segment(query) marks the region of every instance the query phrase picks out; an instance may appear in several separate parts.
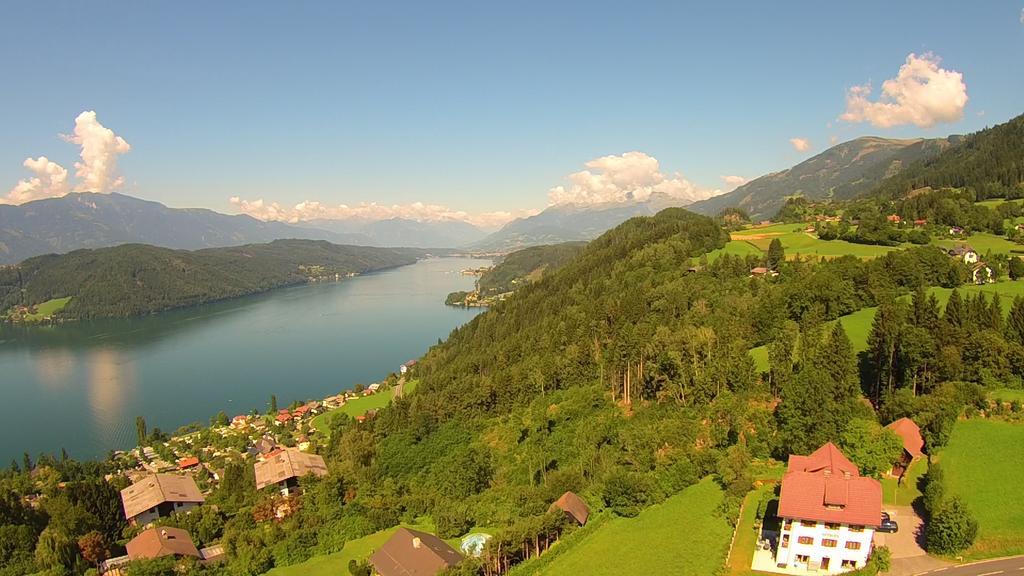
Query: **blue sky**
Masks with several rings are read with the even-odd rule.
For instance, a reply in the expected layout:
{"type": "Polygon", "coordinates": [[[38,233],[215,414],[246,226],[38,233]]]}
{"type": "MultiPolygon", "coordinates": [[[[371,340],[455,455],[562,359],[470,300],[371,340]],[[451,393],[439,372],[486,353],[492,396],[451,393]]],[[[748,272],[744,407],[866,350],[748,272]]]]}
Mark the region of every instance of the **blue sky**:
{"type": "Polygon", "coordinates": [[[43,154],[73,172],[79,149],[57,136],[71,133],[80,112],[94,109],[100,122],[132,145],[118,160],[123,192],[169,204],[237,211],[228,198],[264,199],[288,206],[308,199],[333,204],[427,202],[474,213],[544,207],[549,191],[594,158],[638,150],[657,159],[667,177],[676,172],[699,188],[722,188],[721,175],[752,177],[790,166],[838,141],[866,134],[905,138],[970,132],[1024,113],[1024,2],[685,3],[417,2],[321,2],[148,3],[112,2],[6,2],[1,9],[0,62],[5,75],[0,138],[0,195],[30,174],[21,162],[43,154]],[[850,87],[871,83],[875,100],[882,82],[895,76],[910,54],[930,53],[941,59],[941,70],[960,72],[969,98],[960,119],[924,128],[910,124],[888,127],[839,121],[850,87]],[[796,136],[811,142],[801,153],[789,143],[796,136]]]}

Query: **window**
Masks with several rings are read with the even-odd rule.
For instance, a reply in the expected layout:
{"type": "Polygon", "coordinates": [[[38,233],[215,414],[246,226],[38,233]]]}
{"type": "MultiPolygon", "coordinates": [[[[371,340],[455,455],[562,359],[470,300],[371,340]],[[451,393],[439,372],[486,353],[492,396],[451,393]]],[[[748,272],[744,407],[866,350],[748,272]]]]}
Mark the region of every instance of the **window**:
{"type": "Polygon", "coordinates": [[[797,539],[799,544],[808,545],[812,545],[814,544],[814,540],[812,537],[806,536],[801,536],[797,539]]]}
{"type": "Polygon", "coordinates": [[[864,526],[858,525],[852,525],[848,527],[851,532],[863,532],[864,528],[864,526]]]}
{"type": "Polygon", "coordinates": [[[800,563],[807,563],[809,560],[809,556],[805,555],[796,555],[795,558],[795,562],[800,563]]]}
{"type": "Polygon", "coordinates": [[[831,548],[835,548],[837,545],[837,540],[833,539],[823,539],[822,544],[824,547],[831,548]]]}
{"type": "Polygon", "coordinates": [[[801,526],[808,527],[816,527],[817,525],[816,521],[801,520],[801,526]]]}
{"type": "Polygon", "coordinates": [[[858,550],[862,547],[860,542],[852,541],[847,541],[845,544],[845,548],[849,550],[858,550]]]}
{"type": "Polygon", "coordinates": [[[836,531],[840,529],[840,524],[836,523],[826,523],[825,525],[828,530],[831,530],[836,531]]]}
{"type": "Polygon", "coordinates": [[[842,568],[847,569],[851,569],[856,568],[856,561],[852,560],[842,560],[841,565],[842,568]]]}
{"type": "Polygon", "coordinates": [[[789,545],[790,536],[788,534],[784,534],[782,539],[780,545],[783,548],[787,548],[789,545]]]}

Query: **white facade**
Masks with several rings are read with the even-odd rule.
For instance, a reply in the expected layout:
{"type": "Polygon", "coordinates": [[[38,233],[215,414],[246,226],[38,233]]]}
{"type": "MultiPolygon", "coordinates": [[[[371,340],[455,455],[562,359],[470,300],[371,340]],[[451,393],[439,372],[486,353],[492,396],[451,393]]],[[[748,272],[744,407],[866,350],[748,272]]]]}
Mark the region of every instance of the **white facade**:
{"type": "Polygon", "coordinates": [[[814,521],[784,519],[776,556],[777,564],[789,567],[828,573],[838,573],[860,568],[864,566],[871,552],[874,529],[870,527],[841,524],[830,524],[814,521]]]}
{"type": "Polygon", "coordinates": [[[963,262],[967,264],[976,264],[979,260],[978,253],[972,250],[967,250],[963,255],[963,262]]]}

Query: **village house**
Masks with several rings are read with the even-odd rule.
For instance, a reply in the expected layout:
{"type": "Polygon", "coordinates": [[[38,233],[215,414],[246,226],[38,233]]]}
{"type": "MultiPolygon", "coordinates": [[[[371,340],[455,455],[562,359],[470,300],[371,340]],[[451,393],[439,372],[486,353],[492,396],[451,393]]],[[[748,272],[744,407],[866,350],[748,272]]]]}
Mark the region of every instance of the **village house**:
{"type": "Polygon", "coordinates": [[[173,474],[154,474],[146,477],[121,491],[121,495],[125,517],[132,526],[143,526],[160,518],[179,512],[186,512],[201,505],[205,500],[192,477],[173,474]]]}
{"type": "Polygon", "coordinates": [[[971,272],[972,282],[977,285],[982,285],[988,283],[995,283],[995,276],[993,270],[983,262],[979,262],[972,267],[971,272]]]}
{"type": "Polygon", "coordinates": [[[949,228],[949,234],[952,235],[962,235],[964,231],[965,230],[961,227],[957,226],[954,226],[949,228]]]}
{"type": "Polygon", "coordinates": [[[882,522],[882,489],[879,480],[860,476],[858,468],[844,456],[831,441],[808,456],[791,455],[782,482],[778,511],[781,524],[781,533],[775,557],[777,567],[826,573],[837,573],[864,567],[871,552],[874,531],[882,522]]]}
{"type": "Polygon", "coordinates": [[[327,475],[328,471],[324,459],[318,455],[305,453],[296,448],[288,448],[271,453],[263,461],[255,463],[255,473],[256,489],[260,490],[271,485],[277,485],[282,495],[288,496],[298,485],[298,479],[309,474],[322,477],[327,475]]]}
{"type": "Polygon", "coordinates": [[[416,365],[416,360],[410,360],[400,366],[400,374],[404,375],[408,373],[411,368],[416,365]]]}
{"type": "Polygon", "coordinates": [[[126,572],[121,568],[133,561],[140,560],[150,560],[168,556],[174,556],[178,558],[191,557],[205,563],[213,562],[223,559],[223,549],[220,545],[198,550],[187,531],[172,527],[155,527],[143,531],[126,544],[126,555],[104,561],[100,566],[100,573],[106,576],[122,576],[126,572]]]}
{"type": "Polygon", "coordinates": [[[778,276],[778,272],[770,269],[766,267],[756,267],[751,269],[750,274],[751,277],[762,277],[769,276],[773,277],[778,276]]]}
{"type": "Polygon", "coordinates": [[[923,227],[927,225],[927,220],[925,219],[915,219],[913,223],[914,227],[923,227]]]}
{"type": "Polygon", "coordinates": [[[179,459],[178,464],[178,469],[182,471],[191,469],[199,466],[200,462],[198,457],[187,457],[179,459]]]}
{"type": "Polygon", "coordinates": [[[899,215],[893,214],[887,216],[887,222],[897,224],[901,223],[902,219],[899,215]]]}
{"type": "Polygon", "coordinates": [[[570,518],[576,522],[581,526],[585,525],[589,517],[590,511],[586,503],[577,495],[571,491],[567,491],[549,507],[549,510],[560,509],[570,518]]]}
{"type": "Polygon", "coordinates": [[[463,560],[463,556],[457,551],[437,536],[428,533],[401,527],[395,533],[381,548],[371,555],[370,560],[376,574],[380,576],[433,576],[442,570],[453,567],[463,560]]]}
{"type": "Polygon", "coordinates": [[[978,253],[969,246],[967,245],[958,245],[948,252],[949,256],[962,260],[964,263],[969,265],[978,263],[979,259],[978,253]]]}
{"type": "Polygon", "coordinates": [[[899,461],[895,462],[890,473],[892,476],[901,477],[913,461],[923,455],[924,441],[921,434],[920,429],[914,421],[905,417],[897,420],[887,425],[886,428],[890,429],[900,437],[903,445],[903,451],[899,461]]]}
{"type": "Polygon", "coordinates": [[[249,420],[249,416],[245,415],[238,415],[233,417],[231,422],[230,427],[234,429],[244,429],[248,424],[249,420]]]}

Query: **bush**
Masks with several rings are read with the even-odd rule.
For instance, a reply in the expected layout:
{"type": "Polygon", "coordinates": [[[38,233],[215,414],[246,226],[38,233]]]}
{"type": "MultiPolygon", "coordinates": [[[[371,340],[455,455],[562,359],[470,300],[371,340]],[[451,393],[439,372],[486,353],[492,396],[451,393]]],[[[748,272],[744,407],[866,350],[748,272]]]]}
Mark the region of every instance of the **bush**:
{"type": "Polygon", "coordinates": [[[615,471],[606,479],[603,496],[605,505],[621,516],[634,517],[652,500],[652,484],[647,477],[636,473],[627,472],[620,469],[615,471]]]}
{"type": "Polygon", "coordinates": [[[464,534],[472,527],[473,523],[463,507],[450,502],[443,502],[435,510],[433,516],[436,525],[437,535],[443,539],[453,538],[464,534]]]}
{"type": "Polygon", "coordinates": [[[371,576],[372,572],[372,568],[366,560],[359,562],[355,559],[351,559],[348,564],[348,572],[353,576],[371,576]]]}
{"type": "Polygon", "coordinates": [[[944,478],[942,469],[938,463],[931,463],[929,467],[924,479],[925,483],[923,494],[923,504],[926,511],[930,515],[934,515],[942,503],[945,497],[945,491],[944,478]]]}
{"type": "Polygon", "coordinates": [[[925,546],[930,553],[949,555],[955,554],[971,546],[977,534],[978,526],[977,521],[958,497],[952,497],[940,507],[938,511],[932,516],[926,530],[925,546]]]}

